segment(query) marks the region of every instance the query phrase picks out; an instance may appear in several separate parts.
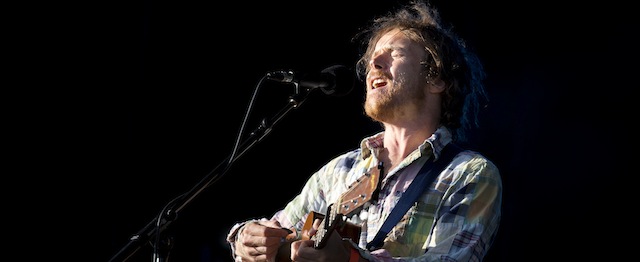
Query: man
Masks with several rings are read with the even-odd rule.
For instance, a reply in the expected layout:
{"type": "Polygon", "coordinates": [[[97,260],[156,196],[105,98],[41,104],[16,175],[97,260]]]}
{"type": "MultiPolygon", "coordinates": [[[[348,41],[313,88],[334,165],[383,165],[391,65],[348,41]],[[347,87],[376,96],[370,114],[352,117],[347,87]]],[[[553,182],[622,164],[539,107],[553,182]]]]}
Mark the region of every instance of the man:
{"type": "Polygon", "coordinates": [[[433,167],[432,163],[445,156],[447,145],[460,144],[465,140],[465,132],[475,125],[480,101],[484,96],[482,82],[484,75],[481,64],[452,31],[444,27],[436,10],[424,2],[414,2],[397,12],[374,20],[369,30],[363,32],[362,36],[367,36],[366,51],[357,63],[358,74],[365,77],[366,87],[365,112],[373,120],[381,124],[385,130],[361,140],[360,147],[334,158],[312,175],[297,196],[269,219],[243,221],[233,226],[227,238],[236,261],[384,261],[482,261],[497,234],[501,213],[502,182],[497,167],[480,153],[465,149],[455,153],[452,160],[446,160],[446,166],[434,174],[433,180],[417,190],[409,186],[423,176],[422,166],[433,167]],[[410,200],[405,211],[387,228],[384,222],[391,218],[393,209],[408,200],[401,197],[418,191],[417,199],[410,200]],[[342,205],[344,199],[351,199],[350,188],[363,187],[362,180],[374,186],[364,188],[369,197],[342,205]],[[357,236],[348,236],[331,225],[355,225],[357,236]]]}

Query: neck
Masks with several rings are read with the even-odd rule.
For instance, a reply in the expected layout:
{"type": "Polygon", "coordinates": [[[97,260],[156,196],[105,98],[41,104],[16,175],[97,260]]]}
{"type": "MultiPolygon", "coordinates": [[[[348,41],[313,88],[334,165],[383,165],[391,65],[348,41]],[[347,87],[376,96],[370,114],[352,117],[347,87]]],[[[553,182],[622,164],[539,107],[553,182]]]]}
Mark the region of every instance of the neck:
{"type": "Polygon", "coordinates": [[[437,128],[437,125],[423,125],[411,127],[401,127],[385,124],[385,131],[383,140],[384,146],[384,150],[380,154],[380,158],[384,163],[385,174],[396,166],[412,152],[416,150],[422,143],[434,133],[437,128]]]}

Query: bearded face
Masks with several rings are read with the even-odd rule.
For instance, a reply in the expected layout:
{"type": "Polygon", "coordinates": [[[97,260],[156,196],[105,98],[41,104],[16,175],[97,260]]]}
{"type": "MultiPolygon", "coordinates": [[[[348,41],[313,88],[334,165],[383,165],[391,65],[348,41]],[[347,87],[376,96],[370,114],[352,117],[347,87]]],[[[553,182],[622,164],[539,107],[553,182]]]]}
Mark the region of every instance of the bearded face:
{"type": "Polygon", "coordinates": [[[366,80],[367,92],[364,107],[366,114],[374,120],[382,122],[390,122],[419,114],[419,110],[425,106],[427,84],[424,69],[420,62],[425,53],[422,47],[408,38],[400,30],[392,30],[381,37],[377,44],[370,61],[366,80]]]}

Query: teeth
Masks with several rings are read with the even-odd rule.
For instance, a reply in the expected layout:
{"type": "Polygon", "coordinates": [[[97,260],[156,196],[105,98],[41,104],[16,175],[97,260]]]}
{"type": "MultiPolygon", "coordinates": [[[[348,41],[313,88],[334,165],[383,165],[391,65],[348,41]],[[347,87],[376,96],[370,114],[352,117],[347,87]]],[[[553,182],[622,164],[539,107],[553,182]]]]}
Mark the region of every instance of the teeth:
{"type": "Polygon", "coordinates": [[[377,87],[378,87],[384,84],[384,80],[380,79],[376,79],[372,82],[372,86],[377,87]]]}

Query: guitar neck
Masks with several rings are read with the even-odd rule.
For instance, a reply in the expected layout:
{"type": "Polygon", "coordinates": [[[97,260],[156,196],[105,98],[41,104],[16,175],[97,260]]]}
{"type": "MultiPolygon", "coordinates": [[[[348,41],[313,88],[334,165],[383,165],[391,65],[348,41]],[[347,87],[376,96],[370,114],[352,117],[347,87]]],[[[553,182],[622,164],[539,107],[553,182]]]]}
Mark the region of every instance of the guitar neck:
{"type": "Polygon", "coordinates": [[[318,229],[315,236],[315,247],[320,248],[324,247],[327,240],[335,230],[343,237],[348,237],[357,243],[361,231],[359,227],[347,222],[346,219],[354,214],[373,198],[377,192],[379,183],[381,178],[380,166],[369,173],[367,173],[350,185],[347,191],[341,195],[336,203],[329,205],[327,211],[327,215],[318,229]]]}
{"type": "MultiPolygon", "coordinates": [[[[357,243],[360,237],[361,228],[355,224],[347,222],[347,218],[351,216],[365,204],[371,200],[377,194],[378,188],[381,178],[381,166],[377,167],[370,172],[365,174],[351,185],[346,192],[342,194],[336,203],[330,205],[327,209],[327,215],[312,211],[308,215],[302,229],[302,239],[306,240],[310,239],[314,240],[314,247],[319,250],[326,245],[329,237],[334,233],[338,234],[343,238],[348,238],[357,243]],[[310,232],[314,227],[314,222],[318,220],[322,222],[313,236],[309,236],[303,232],[310,232]]],[[[276,262],[291,262],[289,257],[290,253],[290,246],[285,244],[280,248],[276,257],[276,262]]]]}

